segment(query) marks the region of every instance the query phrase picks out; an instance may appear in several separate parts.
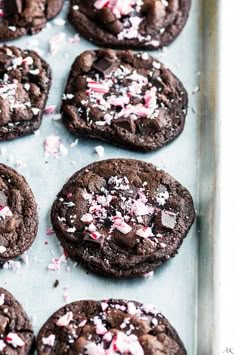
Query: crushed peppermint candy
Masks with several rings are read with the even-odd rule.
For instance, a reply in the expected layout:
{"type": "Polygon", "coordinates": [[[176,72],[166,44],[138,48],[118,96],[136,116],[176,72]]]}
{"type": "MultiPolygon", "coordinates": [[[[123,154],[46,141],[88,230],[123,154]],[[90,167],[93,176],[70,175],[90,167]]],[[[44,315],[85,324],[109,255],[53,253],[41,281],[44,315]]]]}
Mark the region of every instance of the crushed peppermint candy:
{"type": "Polygon", "coordinates": [[[16,334],[18,333],[10,332],[6,337],[6,339],[5,339],[7,343],[13,346],[14,348],[21,347],[21,348],[25,346],[25,342],[16,334]]]}
{"type": "Polygon", "coordinates": [[[0,207],[0,218],[1,216],[4,220],[6,217],[12,217],[13,215],[9,207],[7,206],[2,206],[4,207],[0,207]]]}
{"type": "Polygon", "coordinates": [[[73,318],[73,313],[70,311],[68,312],[57,320],[56,324],[59,328],[60,327],[68,326],[71,321],[73,318]]]}
{"type": "MultiPolygon", "coordinates": [[[[89,106],[95,107],[105,114],[99,120],[95,121],[96,126],[100,126],[111,125],[111,123],[121,119],[128,118],[133,120],[142,119],[154,119],[158,118],[160,109],[162,102],[158,102],[157,95],[157,88],[144,76],[139,73],[134,69],[127,68],[121,64],[117,69],[104,77],[97,75],[95,79],[88,77],[86,78],[87,84],[87,92],[86,90],[87,99],[81,101],[81,107],[77,108],[82,111],[87,107],[87,119],[92,122],[93,120],[90,116],[89,106]]],[[[103,154],[103,147],[98,147],[94,148],[101,157],[103,154]]],[[[71,94],[68,93],[63,96],[64,99],[70,99],[71,94]]]]}
{"type": "Polygon", "coordinates": [[[42,343],[45,345],[49,345],[47,346],[53,347],[55,342],[55,338],[56,338],[54,334],[51,334],[47,337],[43,337],[42,339],[42,343]]]}
{"type": "Polygon", "coordinates": [[[0,306],[4,305],[5,298],[5,294],[1,294],[0,297],[0,306]]]}
{"type": "Polygon", "coordinates": [[[3,350],[6,346],[6,344],[1,338],[0,343],[0,351],[4,351],[3,350]]]}

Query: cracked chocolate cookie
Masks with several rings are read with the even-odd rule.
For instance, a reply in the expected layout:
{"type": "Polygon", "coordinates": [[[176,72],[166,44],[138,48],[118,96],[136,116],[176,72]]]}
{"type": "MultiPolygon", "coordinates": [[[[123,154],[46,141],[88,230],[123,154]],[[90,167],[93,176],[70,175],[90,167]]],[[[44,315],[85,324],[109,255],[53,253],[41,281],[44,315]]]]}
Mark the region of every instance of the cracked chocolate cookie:
{"type": "Polygon", "coordinates": [[[63,0],[0,0],[0,41],[7,41],[15,39],[24,35],[29,34],[33,35],[41,31],[45,26],[47,22],[58,14],[62,8],[63,4],[63,0]]]}
{"type": "Polygon", "coordinates": [[[96,138],[127,149],[142,151],[150,151],[158,149],[170,142],[180,135],[184,127],[188,101],[187,92],[178,78],[161,63],[146,53],[140,53],[136,54],[131,51],[115,51],[102,49],[94,51],[87,51],[76,58],[71,70],[63,98],[62,111],[64,125],[74,134],[92,138],[96,138]]]}
{"type": "Polygon", "coordinates": [[[84,37],[99,46],[115,48],[154,49],[160,48],[169,44],[177,37],[187,22],[190,8],[191,0],[95,0],[71,0],[68,18],[77,31],[84,37]]]}
{"type": "Polygon", "coordinates": [[[40,127],[43,113],[51,84],[51,70],[48,64],[35,52],[31,50],[22,50],[13,46],[4,46],[0,48],[0,141],[4,141],[14,139],[18,137],[27,135],[34,132],[40,127]]]}
{"type": "Polygon", "coordinates": [[[74,302],[66,305],[53,314],[42,327],[37,338],[37,349],[39,355],[67,354],[74,355],[78,354],[83,355],[109,355],[118,354],[122,355],[126,354],[135,355],[187,355],[186,350],[176,331],[165,317],[156,311],[153,306],[143,304],[133,301],[111,299],[103,301],[94,301],[90,300],[74,302]]]}
{"type": "Polygon", "coordinates": [[[153,164],[129,159],[111,159],[92,164],[75,173],[64,186],[59,193],[51,211],[51,218],[54,230],[63,247],[70,257],[86,265],[91,271],[101,274],[116,277],[129,277],[142,275],[150,272],[172,257],[174,257],[193,223],[195,214],[191,195],[182,185],[165,172],[158,170],[153,164]]]}
{"type": "Polygon", "coordinates": [[[0,164],[0,264],[1,264],[20,255],[31,246],[36,236],[38,225],[38,220],[36,204],[33,194],[28,184],[23,176],[22,176],[13,169],[3,164],[0,164]]]}
{"type": "Polygon", "coordinates": [[[13,296],[13,295],[6,290],[0,287],[0,355],[24,355],[31,354],[31,352],[34,340],[34,335],[32,327],[29,319],[26,313],[21,305],[13,296]]]}

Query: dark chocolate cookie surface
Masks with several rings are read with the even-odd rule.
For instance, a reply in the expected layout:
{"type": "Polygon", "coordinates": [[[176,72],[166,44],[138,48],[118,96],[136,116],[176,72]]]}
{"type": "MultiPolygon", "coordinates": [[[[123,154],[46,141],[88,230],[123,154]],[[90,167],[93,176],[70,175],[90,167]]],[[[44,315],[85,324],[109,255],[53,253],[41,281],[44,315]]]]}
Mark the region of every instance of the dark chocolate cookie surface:
{"type": "Polygon", "coordinates": [[[0,288],[0,355],[26,355],[31,353],[34,337],[33,330],[29,319],[26,313],[21,305],[6,289],[0,288]]]}
{"type": "Polygon", "coordinates": [[[0,141],[9,140],[32,133],[38,129],[41,123],[43,113],[46,103],[51,83],[51,71],[49,66],[36,52],[29,50],[22,50],[12,46],[4,46],[0,48],[0,141]]]}
{"type": "Polygon", "coordinates": [[[129,277],[142,275],[154,270],[158,266],[162,264],[175,255],[183,240],[187,234],[194,220],[194,208],[191,195],[183,186],[166,173],[157,169],[154,165],[136,160],[124,159],[112,159],[91,164],[74,174],[64,186],[53,205],[51,213],[51,218],[54,230],[62,245],[70,257],[84,264],[88,268],[94,272],[115,277],[129,277]]]}
{"type": "Polygon", "coordinates": [[[54,17],[59,13],[62,8],[63,4],[63,0],[0,0],[0,41],[6,41],[15,39],[24,35],[29,34],[33,35],[41,31],[45,26],[48,20],[54,17]]]}
{"type": "Polygon", "coordinates": [[[72,67],[63,99],[62,109],[64,125],[74,134],[99,139],[124,148],[141,151],[150,151],[158,149],[175,139],[183,131],[187,109],[188,98],[187,93],[182,84],[170,70],[147,53],[140,53],[136,54],[131,51],[96,50],[98,51],[87,51],[77,57],[72,67]]]}
{"type": "Polygon", "coordinates": [[[71,0],[70,5],[70,9],[68,18],[78,32],[87,39],[102,47],[121,48],[150,49],[160,48],[169,44],[177,37],[185,25],[188,18],[191,0],[95,0],[71,0]]]}
{"type": "Polygon", "coordinates": [[[147,306],[134,301],[130,301],[110,299],[105,301],[80,301],[71,303],[60,309],[52,315],[40,330],[37,340],[37,349],[39,355],[51,354],[90,355],[123,355],[127,354],[134,355],[186,355],[186,351],[183,344],[175,330],[164,316],[156,311],[151,305],[147,306]]]}
{"type": "Polygon", "coordinates": [[[0,264],[5,262],[20,255],[31,246],[36,236],[38,225],[37,209],[33,194],[28,184],[23,176],[22,176],[13,169],[3,164],[0,164],[0,264]]]}

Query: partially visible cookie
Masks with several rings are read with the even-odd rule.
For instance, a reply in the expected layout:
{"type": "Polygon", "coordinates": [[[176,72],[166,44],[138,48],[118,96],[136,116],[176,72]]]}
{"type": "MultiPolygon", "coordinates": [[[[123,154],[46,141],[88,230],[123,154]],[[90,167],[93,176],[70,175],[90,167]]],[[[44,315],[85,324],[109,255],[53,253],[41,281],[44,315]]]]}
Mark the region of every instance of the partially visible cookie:
{"type": "Polygon", "coordinates": [[[29,186],[24,177],[11,168],[3,164],[0,164],[0,264],[3,263],[20,255],[30,247],[34,240],[37,232],[38,224],[37,208],[33,194],[29,186]]]}
{"type": "Polygon", "coordinates": [[[63,0],[1,0],[0,3],[0,41],[7,41],[15,39],[24,35],[29,34],[33,35],[41,31],[45,26],[48,20],[52,19],[54,17],[61,11],[63,4],[63,0]]]}
{"type": "Polygon", "coordinates": [[[0,141],[10,140],[18,137],[27,135],[37,130],[41,124],[42,117],[46,103],[51,83],[51,70],[48,64],[35,52],[31,50],[24,50],[11,46],[0,47],[0,141]]]}
{"type": "Polygon", "coordinates": [[[176,331],[165,317],[156,311],[153,306],[143,304],[133,301],[111,299],[103,301],[94,301],[90,300],[74,302],[66,305],[53,314],[42,327],[37,338],[37,350],[39,355],[60,355],[64,354],[77,355],[113,355],[118,354],[123,355],[127,354],[134,355],[186,355],[186,351],[183,344],[176,331]]]}
{"type": "Polygon", "coordinates": [[[175,256],[179,248],[187,234],[194,220],[195,213],[191,195],[182,185],[165,172],[157,169],[153,164],[129,159],[112,159],[94,163],[75,173],[64,186],[57,196],[51,211],[51,218],[54,230],[62,245],[71,258],[82,263],[93,272],[114,277],[129,277],[138,276],[148,273],[175,256]]]}
{"type": "Polygon", "coordinates": [[[114,48],[155,49],[169,45],[181,32],[187,21],[192,0],[97,0],[71,0],[68,18],[77,31],[84,37],[99,46],[114,48]]]}
{"type": "Polygon", "coordinates": [[[34,335],[31,323],[26,313],[21,305],[14,297],[11,293],[4,289],[0,287],[0,355],[26,355],[31,353],[34,340],[34,335]]]}
{"type": "Polygon", "coordinates": [[[158,149],[170,142],[180,135],[184,128],[185,118],[187,112],[188,96],[183,84],[170,70],[154,58],[146,53],[135,53],[131,51],[115,51],[102,49],[86,51],[77,57],[72,67],[67,84],[62,105],[63,121],[66,127],[74,134],[92,138],[96,138],[124,148],[140,151],[150,151],[158,149]]]}

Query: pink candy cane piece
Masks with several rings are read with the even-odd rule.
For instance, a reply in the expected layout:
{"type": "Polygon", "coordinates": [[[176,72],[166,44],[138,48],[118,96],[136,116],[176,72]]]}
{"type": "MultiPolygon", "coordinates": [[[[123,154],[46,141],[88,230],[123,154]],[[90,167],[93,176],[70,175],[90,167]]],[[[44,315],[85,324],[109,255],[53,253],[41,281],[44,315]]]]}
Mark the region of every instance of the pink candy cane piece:
{"type": "Polygon", "coordinates": [[[115,219],[114,226],[118,231],[119,231],[124,234],[128,234],[132,229],[131,226],[130,226],[125,222],[118,219],[116,221],[115,219]]]}
{"type": "Polygon", "coordinates": [[[78,324],[78,327],[83,327],[87,324],[87,320],[86,319],[82,321],[78,324]]]}
{"type": "Polygon", "coordinates": [[[93,216],[89,213],[84,214],[81,218],[81,221],[85,223],[89,223],[93,221],[93,216]]]}
{"type": "Polygon", "coordinates": [[[106,327],[101,324],[98,324],[96,327],[96,333],[99,335],[105,335],[107,332],[108,331],[106,327]]]}
{"type": "Polygon", "coordinates": [[[107,303],[105,302],[101,302],[101,306],[103,311],[104,311],[109,307],[107,303]]]}
{"type": "Polygon", "coordinates": [[[152,231],[150,227],[144,227],[139,229],[138,229],[136,233],[136,235],[137,235],[143,238],[147,238],[151,236],[152,235],[152,231]]]}
{"type": "Polygon", "coordinates": [[[88,87],[95,92],[101,93],[104,94],[109,92],[109,89],[107,85],[100,83],[92,81],[91,81],[89,82],[88,83],[88,87]]]}
{"type": "Polygon", "coordinates": [[[53,347],[55,342],[55,335],[53,334],[51,334],[47,337],[43,337],[42,340],[43,344],[46,345],[53,347]]]}
{"type": "Polygon", "coordinates": [[[33,62],[33,58],[30,56],[23,58],[22,63],[24,64],[31,65],[35,62],[33,62]]]}
{"type": "Polygon", "coordinates": [[[98,9],[102,9],[104,7],[108,6],[110,4],[110,0],[97,0],[94,5],[95,8],[98,9]]]}
{"type": "Polygon", "coordinates": [[[61,143],[60,138],[60,137],[52,135],[47,137],[44,144],[44,148],[45,154],[53,154],[58,153],[58,149],[59,149],[61,143]]]}
{"type": "Polygon", "coordinates": [[[93,232],[90,234],[91,238],[95,239],[93,240],[98,240],[101,236],[101,234],[99,232],[95,231],[96,232],[93,232]]]}
{"type": "Polygon", "coordinates": [[[108,101],[111,105],[116,106],[124,107],[122,106],[129,104],[130,99],[129,98],[128,96],[124,97],[126,96],[123,96],[119,97],[111,97],[108,101]]]}
{"type": "Polygon", "coordinates": [[[44,112],[46,114],[51,114],[56,110],[57,106],[56,105],[52,105],[52,106],[47,107],[44,112]]]}
{"type": "Polygon", "coordinates": [[[4,13],[2,9],[0,9],[0,17],[3,17],[4,15],[4,13]]]}
{"type": "Polygon", "coordinates": [[[15,348],[19,347],[23,347],[25,346],[25,342],[15,333],[11,332],[6,336],[6,339],[7,343],[11,345],[15,348]]]}
{"type": "Polygon", "coordinates": [[[69,325],[70,322],[73,318],[73,313],[70,311],[66,313],[66,314],[59,318],[57,322],[56,323],[57,326],[62,327],[69,325]]]}
{"type": "Polygon", "coordinates": [[[8,206],[2,206],[4,207],[0,207],[0,218],[1,216],[4,220],[6,217],[12,217],[13,214],[12,213],[8,206]]]}

